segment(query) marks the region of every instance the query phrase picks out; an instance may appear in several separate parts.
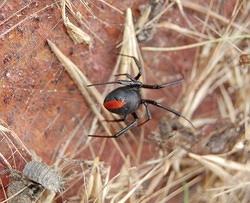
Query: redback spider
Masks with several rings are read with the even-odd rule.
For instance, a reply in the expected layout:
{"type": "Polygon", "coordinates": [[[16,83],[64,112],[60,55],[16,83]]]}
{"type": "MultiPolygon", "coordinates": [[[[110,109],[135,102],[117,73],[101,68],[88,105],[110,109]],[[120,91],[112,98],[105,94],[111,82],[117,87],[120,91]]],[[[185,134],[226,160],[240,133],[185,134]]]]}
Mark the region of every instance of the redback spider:
{"type": "Polygon", "coordinates": [[[119,74],[114,76],[126,76],[128,80],[120,80],[102,83],[92,84],[87,86],[92,86],[112,84],[119,84],[124,86],[116,88],[108,94],[104,100],[103,104],[106,109],[111,112],[120,115],[122,119],[111,120],[107,120],[111,122],[116,122],[125,121],[128,115],[130,114],[133,116],[134,120],[125,127],[113,135],[112,136],[92,135],[88,135],[91,137],[114,138],[116,138],[125,133],[130,129],[136,126],[142,125],[149,121],[152,117],[150,112],[148,108],[148,104],[156,106],[172,113],[179,117],[181,117],[190,123],[194,127],[190,120],[189,120],[183,116],[178,112],[171,108],[166,106],[163,106],[159,103],[153,100],[145,99],[141,98],[140,88],[155,89],[159,89],[179,83],[182,79],[177,80],[172,82],[161,84],[144,84],[138,80],[142,74],[142,68],[139,61],[133,56],[122,54],[118,55],[129,57],[133,59],[135,63],[138,68],[138,74],[134,77],[128,74],[119,74]],[[140,105],[144,105],[146,111],[147,119],[139,124],[138,123],[138,117],[136,112],[140,105]]]}

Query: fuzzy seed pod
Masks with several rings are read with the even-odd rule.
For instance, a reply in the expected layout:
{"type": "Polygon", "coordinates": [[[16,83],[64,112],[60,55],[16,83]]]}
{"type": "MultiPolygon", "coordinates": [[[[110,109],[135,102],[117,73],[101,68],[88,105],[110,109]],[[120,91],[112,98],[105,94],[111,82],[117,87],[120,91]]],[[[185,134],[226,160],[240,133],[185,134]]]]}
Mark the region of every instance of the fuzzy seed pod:
{"type": "Polygon", "coordinates": [[[62,178],[57,172],[47,165],[41,162],[35,161],[31,161],[26,164],[23,170],[23,175],[27,178],[35,182],[40,184],[45,188],[54,192],[58,192],[62,191],[63,187],[63,183],[62,178]]]}

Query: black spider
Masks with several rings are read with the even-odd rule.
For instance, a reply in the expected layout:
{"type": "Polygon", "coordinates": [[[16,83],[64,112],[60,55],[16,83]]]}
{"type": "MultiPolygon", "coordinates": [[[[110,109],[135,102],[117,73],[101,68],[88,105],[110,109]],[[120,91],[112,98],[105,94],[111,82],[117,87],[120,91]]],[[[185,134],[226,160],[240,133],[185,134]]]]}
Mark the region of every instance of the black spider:
{"type": "Polygon", "coordinates": [[[189,120],[173,109],[169,107],[163,106],[159,103],[153,100],[145,99],[141,98],[140,88],[155,89],[159,89],[179,83],[182,79],[167,83],[163,84],[155,84],[151,85],[147,84],[143,84],[142,82],[138,81],[142,74],[142,69],[140,64],[138,60],[133,56],[121,54],[120,55],[132,58],[136,64],[138,68],[139,72],[134,78],[128,74],[119,74],[115,76],[125,76],[129,79],[125,80],[120,80],[109,82],[87,85],[89,86],[93,86],[111,84],[120,84],[125,86],[116,88],[107,95],[105,99],[103,104],[106,109],[111,112],[122,116],[122,118],[115,120],[111,120],[116,122],[125,121],[128,115],[132,113],[134,120],[124,128],[119,131],[112,136],[92,135],[88,135],[91,137],[114,138],[118,137],[132,128],[146,123],[152,118],[150,112],[148,108],[148,104],[153,105],[168,111],[176,115],[176,116],[184,118],[186,120],[194,127],[190,120],[189,120]],[[136,112],[140,105],[144,105],[146,111],[147,119],[138,125],[138,117],[136,112]]]}

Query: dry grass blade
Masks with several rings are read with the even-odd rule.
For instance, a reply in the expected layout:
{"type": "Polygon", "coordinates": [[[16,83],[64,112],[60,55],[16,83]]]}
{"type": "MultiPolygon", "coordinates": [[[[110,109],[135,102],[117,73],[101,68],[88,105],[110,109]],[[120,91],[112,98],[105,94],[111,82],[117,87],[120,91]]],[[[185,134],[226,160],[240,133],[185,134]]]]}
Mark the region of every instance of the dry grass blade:
{"type": "Polygon", "coordinates": [[[237,162],[228,160],[218,156],[214,155],[205,155],[201,157],[209,161],[211,161],[223,167],[228,169],[240,171],[245,172],[250,172],[250,165],[249,163],[243,164],[241,164],[237,162]]]}
{"type": "MultiPolygon", "coordinates": [[[[66,0],[62,0],[61,5],[62,3],[62,15],[63,21],[68,33],[71,38],[76,44],[79,43],[85,43],[91,46],[92,42],[93,41],[91,37],[80,28],[73,24],[66,15],[66,0]]],[[[71,8],[70,3],[70,1],[67,1],[67,6],[71,8]]]]}
{"type": "MultiPolygon", "coordinates": [[[[142,59],[138,43],[136,37],[135,28],[134,26],[132,12],[130,8],[129,7],[126,11],[125,24],[123,35],[122,43],[117,46],[121,46],[120,53],[127,55],[136,57],[142,64],[142,59]]],[[[127,73],[136,75],[138,73],[138,69],[131,58],[126,57],[122,56],[118,56],[116,66],[118,69],[117,73],[127,73]]]]}
{"type": "Polygon", "coordinates": [[[227,181],[225,180],[230,180],[231,176],[227,171],[215,163],[211,162],[211,161],[206,159],[202,156],[196,154],[190,153],[188,153],[189,156],[194,159],[198,161],[202,164],[208,169],[209,169],[215,174],[221,178],[222,180],[227,181]]]}
{"type": "Polygon", "coordinates": [[[185,36],[196,39],[199,38],[208,39],[208,36],[204,34],[197,31],[193,31],[184,27],[182,27],[173,23],[169,22],[168,22],[162,21],[164,22],[161,22],[157,24],[156,23],[156,28],[164,28],[168,30],[172,30],[177,32],[185,36]]]}
{"type": "Polygon", "coordinates": [[[48,43],[51,49],[55,54],[59,60],[63,65],[69,74],[75,82],[91,109],[97,117],[105,130],[110,136],[111,134],[111,133],[107,125],[103,122],[104,118],[96,107],[95,104],[95,100],[101,103],[102,101],[101,96],[97,89],[93,87],[90,91],[86,86],[91,83],[71,60],[67,57],[58,49],[56,45],[49,40],[48,39],[48,43]],[[96,99],[91,99],[94,97],[96,99]]]}
{"type": "Polygon", "coordinates": [[[192,30],[196,30],[197,29],[193,26],[192,21],[191,23],[185,12],[183,7],[182,2],[181,0],[175,0],[176,3],[179,9],[181,14],[186,22],[191,29],[192,27],[192,30]]]}
{"type": "MultiPolygon", "coordinates": [[[[190,94],[186,96],[186,102],[185,106],[183,110],[183,114],[187,116],[189,118],[191,118],[193,114],[198,107],[206,96],[207,96],[207,94],[212,92],[215,88],[222,84],[228,76],[225,70],[221,70],[215,69],[213,73],[214,74],[208,75],[211,77],[207,77],[205,81],[201,82],[202,74],[201,74],[199,79],[197,76],[197,79],[195,83],[191,85],[191,90],[190,94]],[[220,81],[220,83],[216,82],[219,81],[220,81]],[[216,83],[216,87],[215,85],[216,83]],[[199,86],[199,90],[198,88],[199,86]]],[[[209,66],[209,68],[211,67],[213,66],[209,66]]]]}
{"type": "Polygon", "coordinates": [[[49,203],[54,203],[55,202],[55,198],[56,194],[55,193],[51,191],[48,191],[42,194],[42,195],[37,202],[38,203],[46,203],[44,202],[49,203]]]}
{"type": "MultiPolygon", "coordinates": [[[[187,0],[182,0],[181,3],[183,7],[188,8],[194,11],[201,12],[199,13],[205,14],[209,13],[211,17],[215,19],[220,21],[222,24],[226,24],[226,25],[230,24],[230,20],[227,18],[219,14],[214,11],[209,10],[207,7],[202,6],[197,3],[192,2],[187,0]]],[[[250,31],[248,28],[243,25],[243,27],[241,24],[233,22],[232,25],[235,29],[249,33],[250,31]]],[[[247,4],[246,9],[247,10],[249,10],[249,4],[247,4]]]]}
{"type": "MultiPolygon", "coordinates": [[[[57,170],[58,169],[63,157],[67,156],[66,155],[66,151],[70,145],[71,143],[72,145],[73,140],[76,136],[79,129],[81,129],[83,123],[85,119],[83,117],[80,122],[78,124],[73,130],[70,134],[67,140],[63,145],[62,147],[61,145],[57,148],[59,149],[57,153],[56,151],[57,156],[55,162],[54,161],[54,166],[57,170]]],[[[77,150],[79,150],[79,145],[83,143],[79,142],[79,143],[80,144],[75,146],[74,154],[73,152],[70,158],[73,158],[75,155],[77,150]]]]}
{"type": "Polygon", "coordinates": [[[250,90],[249,86],[250,82],[250,75],[249,73],[245,75],[244,80],[243,86],[241,94],[242,100],[244,102],[243,104],[244,120],[245,134],[245,138],[248,140],[250,140],[250,101],[250,93],[249,95],[250,90]]]}
{"type": "MultiPolygon", "coordinates": [[[[94,201],[98,203],[104,202],[104,198],[105,196],[103,194],[103,185],[100,171],[101,169],[99,165],[99,158],[96,158],[94,161],[92,171],[89,177],[88,184],[86,190],[87,200],[90,201],[94,201]]],[[[85,201],[81,201],[82,203],[85,201]]],[[[85,192],[83,192],[84,193],[85,195],[85,192]]],[[[84,197],[83,200],[85,199],[84,197]]]]}
{"type": "Polygon", "coordinates": [[[3,0],[3,1],[0,6],[0,8],[4,6],[7,1],[8,0],[3,0]]]}
{"type": "Polygon", "coordinates": [[[170,52],[177,51],[194,48],[200,47],[214,43],[227,42],[231,40],[236,40],[241,39],[239,40],[249,39],[250,37],[250,35],[244,34],[243,35],[239,35],[226,37],[222,37],[215,39],[213,39],[205,41],[192,44],[180,46],[174,47],[144,47],[141,49],[145,51],[162,52],[170,52]]]}
{"type": "Polygon", "coordinates": [[[2,180],[0,177],[0,183],[2,191],[4,198],[5,199],[7,199],[8,198],[6,193],[4,185],[2,180]]]}
{"type": "MultiPolygon", "coordinates": [[[[163,203],[168,201],[172,199],[174,197],[179,195],[177,194],[180,194],[185,191],[183,190],[186,188],[182,187],[180,188],[179,188],[174,191],[168,195],[166,197],[162,198],[160,202],[163,203]]],[[[198,183],[202,180],[202,177],[199,176],[186,183],[186,187],[190,188],[198,183]]]]}
{"type": "MultiPolygon", "coordinates": [[[[66,10],[62,8],[62,14],[63,20],[67,18],[65,13],[67,9],[72,16],[79,24],[87,29],[99,42],[104,43],[104,42],[97,33],[94,32],[89,25],[87,21],[82,14],[77,8],[76,10],[74,5],[73,7],[73,2],[70,0],[61,0],[62,5],[60,6],[63,7],[63,3],[65,3],[65,6],[66,10]]],[[[69,34],[72,35],[73,39],[76,38],[75,40],[80,41],[78,40],[86,39],[86,42],[84,43],[90,43],[90,46],[93,41],[93,40],[88,34],[83,31],[82,30],[80,27],[76,26],[70,22],[66,22],[66,23],[69,27],[69,34]]],[[[96,19],[103,23],[100,19],[96,17],[88,6],[80,0],[80,1],[83,5],[86,11],[92,15],[96,19]]],[[[104,23],[105,25],[107,24],[105,23],[104,23]]]]}
{"type": "Polygon", "coordinates": [[[250,183],[250,182],[241,182],[243,183],[239,183],[232,185],[224,187],[223,187],[214,188],[207,191],[221,191],[222,189],[222,192],[219,192],[214,195],[214,198],[218,197],[227,193],[231,193],[237,190],[244,189],[248,187],[249,187],[250,183]]]}
{"type": "Polygon", "coordinates": [[[135,186],[118,202],[122,203],[125,203],[135,192],[142,184],[144,182],[151,177],[152,177],[157,169],[156,167],[154,168],[145,175],[144,177],[137,181],[135,186]]]}
{"type": "Polygon", "coordinates": [[[121,14],[122,16],[124,13],[124,12],[118,8],[113,6],[112,4],[107,2],[104,0],[96,0],[99,1],[106,5],[115,11],[121,14]]]}
{"type": "Polygon", "coordinates": [[[1,124],[0,125],[0,131],[1,133],[10,132],[10,129],[7,128],[1,124]]]}
{"type": "MultiPolygon", "coordinates": [[[[21,139],[17,136],[15,132],[1,124],[0,125],[0,134],[2,137],[2,141],[5,140],[6,140],[7,143],[10,149],[10,150],[14,149],[14,152],[15,150],[26,163],[27,161],[25,157],[27,155],[31,157],[32,155],[31,151],[27,148],[21,139]]],[[[1,120],[0,123],[3,123],[1,120]]],[[[12,154],[13,156],[13,152],[12,150],[12,154]]]]}
{"type": "Polygon", "coordinates": [[[3,165],[7,166],[7,167],[9,170],[12,169],[12,168],[10,164],[3,154],[0,152],[0,161],[3,165]]]}
{"type": "MultiPolygon", "coordinates": [[[[135,202],[137,192],[138,193],[140,193],[140,189],[144,186],[141,185],[143,184],[137,185],[138,181],[139,181],[143,178],[152,170],[152,166],[149,166],[142,169],[144,170],[140,170],[140,173],[136,173],[139,171],[135,168],[131,167],[130,161],[129,157],[122,167],[119,174],[111,180],[110,179],[109,186],[109,192],[107,198],[108,199],[110,199],[110,202],[117,202],[121,200],[127,201],[125,199],[129,201],[135,202]],[[132,188],[134,188],[130,195],[125,198],[125,197],[131,189],[132,188]],[[137,187],[136,189],[133,187],[137,187]]],[[[158,168],[160,167],[156,167],[154,168],[158,168]]]]}
{"type": "Polygon", "coordinates": [[[236,114],[235,109],[233,105],[233,103],[229,94],[226,90],[224,86],[222,85],[220,88],[225,104],[225,105],[227,108],[229,115],[230,118],[232,122],[236,122],[236,114]]]}

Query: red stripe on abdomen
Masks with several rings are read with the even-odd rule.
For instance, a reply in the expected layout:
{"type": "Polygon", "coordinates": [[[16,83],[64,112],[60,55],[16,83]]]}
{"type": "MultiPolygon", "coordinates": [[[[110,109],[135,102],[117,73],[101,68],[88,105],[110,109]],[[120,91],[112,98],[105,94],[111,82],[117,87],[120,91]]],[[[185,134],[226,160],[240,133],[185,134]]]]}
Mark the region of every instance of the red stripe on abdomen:
{"type": "Polygon", "coordinates": [[[109,110],[110,109],[118,109],[123,107],[125,103],[124,101],[120,100],[111,100],[109,101],[108,101],[104,103],[104,107],[109,110]]]}

